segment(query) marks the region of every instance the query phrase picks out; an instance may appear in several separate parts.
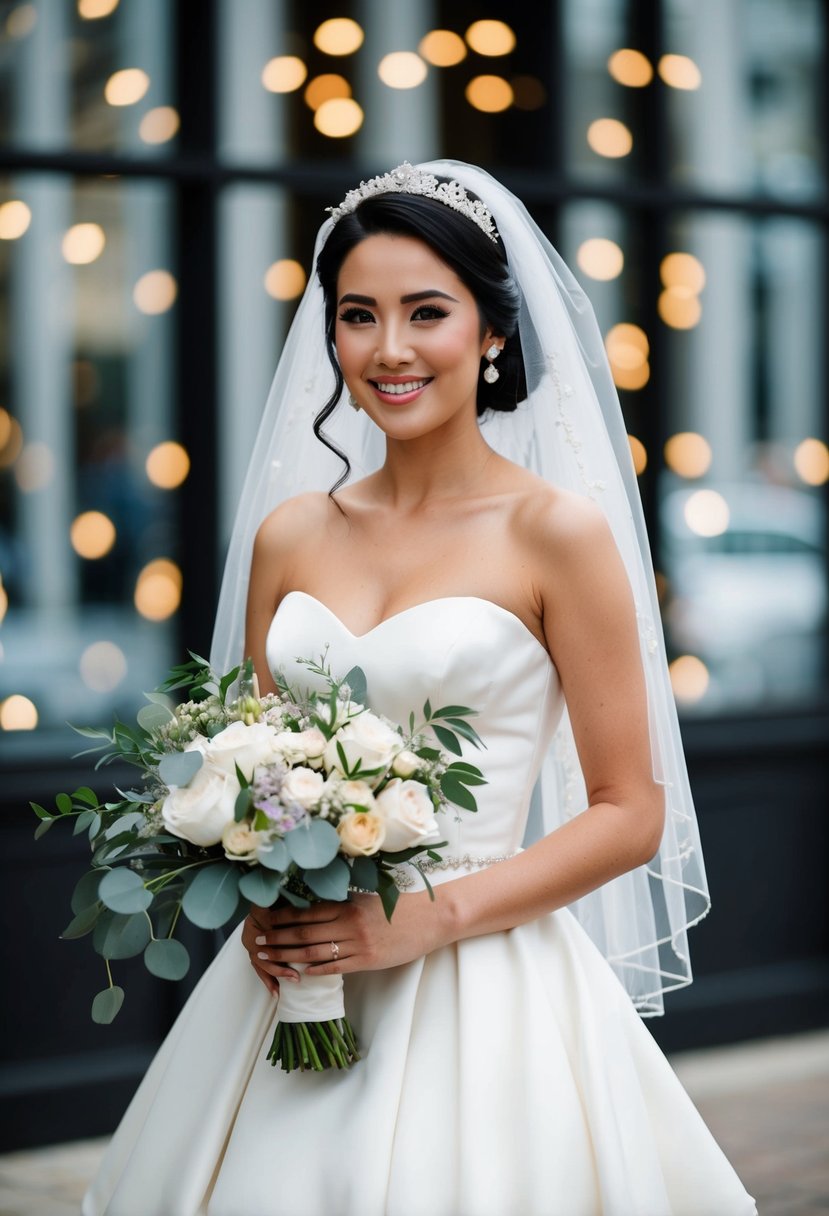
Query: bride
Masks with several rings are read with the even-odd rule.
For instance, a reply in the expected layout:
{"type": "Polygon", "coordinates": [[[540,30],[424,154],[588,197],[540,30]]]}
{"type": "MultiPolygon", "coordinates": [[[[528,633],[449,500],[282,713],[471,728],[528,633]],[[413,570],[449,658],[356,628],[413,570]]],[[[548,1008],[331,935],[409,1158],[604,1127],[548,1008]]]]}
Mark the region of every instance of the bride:
{"type": "Polygon", "coordinates": [[[455,161],[405,165],[352,191],[320,230],[316,269],[283,352],[243,495],[220,602],[213,657],[217,669],[252,654],[261,692],[274,690],[274,673],[309,682],[296,658],[324,651],[335,673],[364,668],[372,708],[398,721],[426,698],[474,706],[486,750],[476,757],[489,783],[478,791],[478,813],[446,826],[447,860],[432,871],[435,899],[412,883],[388,923],[374,895],[300,908],[253,909],[203,977],[152,1064],[115,1136],[82,1208],[90,1216],[561,1216],[751,1216],[757,1209],[639,1018],[662,1011],[662,992],[691,980],[686,931],[708,908],[707,885],[667,677],[644,530],[621,417],[592,313],[572,277],[516,199],[485,173],[455,161]],[[283,986],[330,974],[346,975],[346,1007],[365,1057],[347,1073],[281,1074],[264,1061],[283,986]],[[327,353],[334,387],[316,419],[324,379],[327,353]]]}

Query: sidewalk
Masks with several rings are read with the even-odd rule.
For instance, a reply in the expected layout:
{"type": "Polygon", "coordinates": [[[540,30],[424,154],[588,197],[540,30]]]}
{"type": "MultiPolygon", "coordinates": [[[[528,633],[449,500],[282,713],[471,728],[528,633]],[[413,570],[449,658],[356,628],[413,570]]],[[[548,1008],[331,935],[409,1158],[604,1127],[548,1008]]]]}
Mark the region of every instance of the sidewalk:
{"type": "MultiPolygon", "coordinates": [[[[759,1216],[826,1216],[829,1211],[829,1031],[794,1037],[765,1040],[740,1046],[671,1056],[671,1063],[716,1138],[757,1203],[759,1216]]],[[[0,1216],[78,1216],[80,1199],[103,1151],[105,1140],[93,1140],[0,1156],[0,1216]]]]}

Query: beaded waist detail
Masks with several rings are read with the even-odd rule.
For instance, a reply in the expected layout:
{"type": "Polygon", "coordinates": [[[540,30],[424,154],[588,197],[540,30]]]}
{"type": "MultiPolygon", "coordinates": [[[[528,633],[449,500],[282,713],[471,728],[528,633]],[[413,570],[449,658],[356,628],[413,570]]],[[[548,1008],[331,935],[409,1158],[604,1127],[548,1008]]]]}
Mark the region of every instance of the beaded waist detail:
{"type": "Polygon", "coordinates": [[[517,849],[509,853],[494,855],[475,855],[467,854],[455,856],[445,856],[436,861],[428,857],[416,864],[407,863],[395,868],[395,882],[402,889],[421,884],[418,874],[412,871],[420,870],[428,874],[439,872],[469,870],[487,868],[494,864],[508,860],[518,855],[523,850],[517,849]]]}

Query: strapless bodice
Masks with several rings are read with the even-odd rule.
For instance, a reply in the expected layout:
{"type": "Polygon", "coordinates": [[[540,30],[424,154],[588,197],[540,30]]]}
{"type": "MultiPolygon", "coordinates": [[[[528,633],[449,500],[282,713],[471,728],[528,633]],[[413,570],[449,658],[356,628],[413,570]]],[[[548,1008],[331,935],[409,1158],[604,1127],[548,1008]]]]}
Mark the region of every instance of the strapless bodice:
{"type": "Polygon", "coordinates": [[[564,704],[557,673],[548,653],[518,617],[492,601],[472,596],[436,598],[397,613],[363,635],[354,635],[327,606],[304,592],[292,591],[281,600],[267,636],[266,653],[271,672],[281,669],[288,681],[302,687],[314,686],[314,679],[296,658],[318,658],[325,650],[331,671],[340,678],[356,665],[366,674],[369,708],[403,725],[413,710],[417,716],[428,697],[433,707],[462,704],[478,711],[472,722],[486,747],[482,751],[464,743],[464,758],[480,767],[489,784],[475,789],[478,813],[450,811],[441,817],[441,831],[448,844],[444,855],[483,857],[508,855],[521,847],[532,791],[546,749],[564,704]]]}

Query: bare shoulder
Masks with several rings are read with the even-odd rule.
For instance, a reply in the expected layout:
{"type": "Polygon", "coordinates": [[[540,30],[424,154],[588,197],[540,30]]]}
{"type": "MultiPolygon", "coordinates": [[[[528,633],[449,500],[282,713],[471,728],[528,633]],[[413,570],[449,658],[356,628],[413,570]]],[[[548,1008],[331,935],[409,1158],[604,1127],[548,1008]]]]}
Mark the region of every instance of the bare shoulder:
{"type": "Polygon", "coordinates": [[[605,515],[600,506],[588,497],[553,485],[531,472],[520,470],[522,477],[516,484],[517,493],[513,524],[522,547],[546,563],[552,558],[559,561],[600,550],[614,545],[611,531],[605,515]]]}
{"type": "Polygon", "coordinates": [[[307,544],[314,534],[329,527],[338,510],[328,495],[322,492],[308,492],[286,500],[270,512],[259,526],[256,537],[256,549],[272,556],[276,554],[287,555],[299,544],[307,544]]]}

